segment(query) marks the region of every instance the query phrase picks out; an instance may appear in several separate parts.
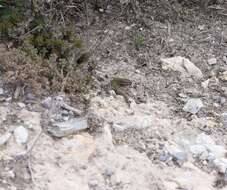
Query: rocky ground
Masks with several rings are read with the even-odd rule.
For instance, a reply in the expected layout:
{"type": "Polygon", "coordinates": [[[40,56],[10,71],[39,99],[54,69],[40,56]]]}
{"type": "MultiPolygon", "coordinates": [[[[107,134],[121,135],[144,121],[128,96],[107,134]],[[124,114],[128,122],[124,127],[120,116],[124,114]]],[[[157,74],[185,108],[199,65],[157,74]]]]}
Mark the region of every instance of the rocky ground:
{"type": "Polygon", "coordinates": [[[0,107],[0,190],[23,190],[27,189],[44,190],[64,190],[68,189],[101,190],[174,190],[178,189],[191,190],[204,190],[227,189],[227,162],[226,153],[227,135],[226,131],[227,123],[226,101],[227,93],[227,53],[227,27],[226,18],[223,11],[216,7],[214,12],[193,12],[177,22],[165,22],[151,14],[144,18],[145,26],[132,21],[126,21],[122,19],[115,19],[107,28],[103,30],[103,21],[106,15],[100,9],[94,24],[90,26],[88,32],[89,36],[88,41],[92,43],[97,39],[103,39],[92,58],[95,65],[93,87],[86,97],[89,102],[86,108],[71,104],[66,95],[60,94],[37,98],[30,94],[18,101],[12,101],[12,95],[3,85],[0,89],[1,102],[0,107]],[[115,77],[132,81],[128,86],[123,86],[121,90],[114,88],[110,84],[115,77]]]}

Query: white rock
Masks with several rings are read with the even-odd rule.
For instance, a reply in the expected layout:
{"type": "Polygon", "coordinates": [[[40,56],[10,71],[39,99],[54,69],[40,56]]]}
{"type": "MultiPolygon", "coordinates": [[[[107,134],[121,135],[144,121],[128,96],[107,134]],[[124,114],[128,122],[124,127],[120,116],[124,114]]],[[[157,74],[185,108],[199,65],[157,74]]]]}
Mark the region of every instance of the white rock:
{"type": "Polygon", "coordinates": [[[76,132],[82,130],[87,129],[88,127],[87,118],[83,117],[81,118],[74,118],[64,122],[57,122],[53,123],[53,127],[47,130],[54,136],[57,137],[62,137],[66,136],[71,135],[76,132]]]}
{"type": "Polygon", "coordinates": [[[226,152],[226,150],[223,146],[219,145],[206,145],[207,150],[212,153],[215,157],[216,158],[220,158],[225,156],[226,152]]]}
{"type": "Polygon", "coordinates": [[[25,144],[27,142],[28,138],[28,130],[22,126],[17,127],[14,131],[14,135],[17,143],[20,144],[25,144]]]}
{"type": "Polygon", "coordinates": [[[199,157],[205,159],[206,159],[207,155],[208,157],[208,152],[206,148],[207,147],[205,147],[201,145],[194,145],[190,146],[190,151],[194,156],[199,157]]]}
{"type": "Polygon", "coordinates": [[[202,133],[198,135],[196,139],[196,143],[202,145],[215,145],[215,143],[213,139],[209,136],[203,133],[202,133]]]}
{"type": "Polygon", "coordinates": [[[207,150],[214,155],[215,158],[219,158],[224,157],[227,151],[226,150],[223,146],[219,145],[216,145],[213,139],[209,136],[203,133],[199,135],[198,134],[196,141],[196,143],[205,147],[206,147],[207,150]]]}
{"type": "Polygon", "coordinates": [[[0,145],[4,145],[9,139],[11,136],[13,134],[8,132],[6,133],[0,137],[0,145]]]}
{"type": "Polygon", "coordinates": [[[188,77],[192,77],[196,79],[200,79],[203,78],[203,74],[199,68],[195,66],[195,64],[191,62],[191,61],[186,58],[180,56],[176,56],[178,57],[166,58],[161,59],[162,64],[162,68],[165,70],[169,70],[177,71],[181,73],[182,77],[186,78],[188,77]]]}
{"type": "Polygon", "coordinates": [[[205,89],[209,86],[209,82],[210,80],[209,79],[201,83],[201,86],[205,89]]]}
{"type": "Polygon", "coordinates": [[[188,112],[192,114],[196,114],[203,106],[203,101],[202,103],[201,99],[197,98],[191,98],[191,100],[190,98],[184,106],[183,109],[185,112],[188,112]]]}
{"type": "Polygon", "coordinates": [[[4,89],[2,88],[0,88],[0,95],[4,95],[4,89]]]}
{"type": "Polygon", "coordinates": [[[227,81],[227,71],[223,71],[225,72],[221,73],[220,78],[222,81],[227,81]]]}
{"type": "Polygon", "coordinates": [[[198,29],[200,30],[204,30],[205,29],[205,25],[198,25],[198,29]]]}
{"type": "Polygon", "coordinates": [[[227,159],[215,159],[213,162],[214,165],[219,172],[224,173],[225,173],[225,172],[227,168],[227,159]]]}
{"type": "Polygon", "coordinates": [[[213,65],[217,64],[217,59],[215,58],[210,58],[212,59],[208,59],[207,61],[209,65],[213,65]]]}
{"type": "Polygon", "coordinates": [[[17,105],[21,108],[25,108],[26,106],[24,103],[20,102],[18,102],[17,105]]]}

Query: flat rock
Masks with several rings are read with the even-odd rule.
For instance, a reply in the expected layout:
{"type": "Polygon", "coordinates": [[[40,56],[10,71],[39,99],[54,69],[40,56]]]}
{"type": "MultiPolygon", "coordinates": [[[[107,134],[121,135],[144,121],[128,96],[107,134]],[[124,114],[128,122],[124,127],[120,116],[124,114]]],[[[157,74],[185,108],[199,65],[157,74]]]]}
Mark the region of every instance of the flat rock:
{"type": "Polygon", "coordinates": [[[201,99],[197,98],[191,98],[191,100],[190,98],[184,106],[183,109],[185,112],[188,112],[192,114],[196,114],[203,106],[203,101],[202,103],[201,99]]]}
{"type": "Polygon", "coordinates": [[[191,77],[196,78],[194,79],[199,79],[203,78],[203,74],[201,70],[193,63],[188,59],[180,56],[176,56],[178,57],[164,58],[161,59],[162,67],[165,70],[171,70],[180,72],[182,77],[186,78],[191,77]]]}
{"type": "Polygon", "coordinates": [[[53,127],[51,127],[47,130],[55,137],[59,137],[57,138],[68,136],[73,134],[78,131],[83,130],[88,128],[87,118],[83,117],[81,118],[74,118],[64,122],[57,122],[53,123],[53,127]]]}
{"type": "Polygon", "coordinates": [[[217,64],[217,59],[215,58],[211,58],[207,60],[207,61],[209,65],[213,65],[217,64]]]}

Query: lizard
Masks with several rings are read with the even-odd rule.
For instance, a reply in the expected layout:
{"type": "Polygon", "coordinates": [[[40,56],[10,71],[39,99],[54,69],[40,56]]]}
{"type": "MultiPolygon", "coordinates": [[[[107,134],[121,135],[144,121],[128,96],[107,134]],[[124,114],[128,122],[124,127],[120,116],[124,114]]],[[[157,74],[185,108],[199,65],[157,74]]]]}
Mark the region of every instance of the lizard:
{"type": "Polygon", "coordinates": [[[125,90],[124,88],[128,87],[132,85],[132,81],[128,79],[115,77],[115,78],[112,79],[110,83],[111,89],[114,90],[117,95],[119,95],[123,96],[125,100],[127,103],[128,104],[130,105],[129,96],[125,90]]]}

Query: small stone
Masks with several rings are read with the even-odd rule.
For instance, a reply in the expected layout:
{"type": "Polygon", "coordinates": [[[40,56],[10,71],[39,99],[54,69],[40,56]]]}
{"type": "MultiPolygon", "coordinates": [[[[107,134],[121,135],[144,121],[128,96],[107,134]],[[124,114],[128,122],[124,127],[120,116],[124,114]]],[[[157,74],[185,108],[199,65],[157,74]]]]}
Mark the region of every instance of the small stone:
{"type": "Polygon", "coordinates": [[[222,81],[227,81],[227,71],[224,71],[224,73],[223,71],[219,77],[222,81]]]}
{"type": "Polygon", "coordinates": [[[31,101],[36,99],[34,95],[32,93],[28,93],[25,95],[25,99],[28,101],[31,101]]]}
{"type": "Polygon", "coordinates": [[[208,118],[207,123],[206,121],[206,126],[209,128],[214,128],[219,126],[219,124],[212,118],[208,118]]]}
{"type": "Polygon", "coordinates": [[[46,99],[41,102],[41,104],[44,108],[49,109],[51,108],[52,98],[51,97],[47,97],[46,99]]]}
{"type": "Polygon", "coordinates": [[[176,151],[178,152],[172,152],[171,154],[173,158],[173,161],[177,164],[181,166],[183,163],[187,161],[187,154],[185,152],[181,151],[176,151]]]}
{"type": "Polygon", "coordinates": [[[227,63],[227,56],[223,56],[223,60],[226,65],[227,63]]]}
{"type": "Polygon", "coordinates": [[[0,137],[0,145],[2,145],[6,144],[9,139],[10,138],[12,134],[8,132],[6,133],[0,137]]]}
{"type": "Polygon", "coordinates": [[[17,143],[20,144],[25,144],[27,142],[28,138],[28,130],[22,126],[17,127],[14,131],[14,135],[17,143]]]}
{"type": "Polygon", "coordinates": [[[184,106],[183,109],[185,112],[188,112],[192,114],[196,114],[203,106],[203,101],[202,103],[201,99],[197,98],[191,98],[191,100],[190,98],[184,106]]]}
{"type": "Polygon", "coordinates": [[[208,153],[208,154],[207,158],[206,158],[209,163],[212,163],[215,159],[215,157],[213,153],[208,153]]]}
{"type": "Polygon", "coordinates": [[[212,59],[208,59],[208,61],[207,61],[209,65],[213,65],[217,64],[217,59],[215,58],[210,58],[212,59]]]}
{"type": "Polygon", "coordinates": [[[170,159],[170,155],[168,153],[164,152],[160,154],[159,159],[160,161],[165,162],[169,160],[170,159]]]}
{"type": "Polygon", "coordinates": [[[225,103],[226,99],[224,97],[220,96],[214,96],[212,97],[214,101],[222,105],[225,103]]]}
{"type": "Polygon", "coordinates": [[[94,188],[97,186],[98,186],[98,180],[94,179],[91,179],[91,181],[90,179],[88,183],[89,187],[94,188]]]}
{"type": "Polygon", "coordinates": [[[227,100],[223,97],[221,97],[220,100],[220,104],[223,105],[226,101],[227,100]]]}
{"type": "Polygon", "coordinates": [[[209,79],[201,83],[201,86],[204,88],[202,89],[207,89],[209,85],[209,81],[211,81],[209,79]]]}
{"type": "Polygon", "coordinates": [[[131,26],[127,26],[126,25],[125,30],[131,30],[132,27],[131,26]]]}
{"type": "Polygon", "coordinates": [[[202,31],[203,30],[205,29],[205,25],[198,25],[198,29],[202,31]]]}
{"type": "Polygon", "coordinates": [[[25,108],[26,106],[24,103],[20,102],[18,102],[17,105],[21,108],[25,108]]]}
{"type": "Polygon", "coordinates": [[[4,95],[5,93],[4,94],[4,89],[2,88],[0,88],[0,95],[4,95]]]}
{"type": "Polygon", "coordinates": [[[227,127],[227,112],[225,112],[221,114],[221,121],[224,127],[227,127]]]}
{"type": "Polygon", "coordinates": [[[114,173],[114,171],[112,169],[108,167],[108,168],[105,169],[104,175],[108,177],[111,177],[114,173]]]}
{"type": "Polygon", "coordinates": [[[180,56],[176,56],[178,57],[165,58],[161,59],[162,67],[163,70],[171,70],[180,72],[182,77],[185,78],[192,77],[196,79],[200,79],[203,78],[203,74],[199,68],[193,63],[188,59],[180,56]]]}

